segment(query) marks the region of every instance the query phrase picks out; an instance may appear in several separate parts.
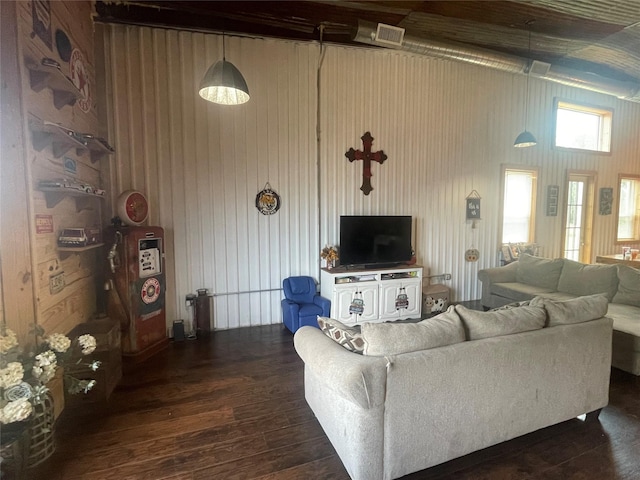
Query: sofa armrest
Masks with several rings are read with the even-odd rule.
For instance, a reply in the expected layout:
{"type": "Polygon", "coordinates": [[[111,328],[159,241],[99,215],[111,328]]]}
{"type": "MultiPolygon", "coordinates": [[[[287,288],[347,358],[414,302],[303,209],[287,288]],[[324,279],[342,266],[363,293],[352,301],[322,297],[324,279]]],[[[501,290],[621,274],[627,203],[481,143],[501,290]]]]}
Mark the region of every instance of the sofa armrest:
{"type": "Polygon", "coordinates": [[[384,404],[385,398],[386,374],[386,361],[385,357],[364,356],[349,351],[326,336],[321,330],[307,326],[303,326],[294,334],[294,345],[297,352],[304,362],[305,367],[313,371],[314,375],[322,381],[323,387],[333,391],[341,397],[364,409],[370,409],[384,404]]]}
{"type": "Polygon", "coordinates": [[[518,262],[514,262],[504,266],[478,270],[478,278],[482,283],[482,306],[491,306],[491,301],[490,300],[491,296],[492,284],[497,283],[514,282],[518,281],[516,279],[518,267],[518,262]]]}

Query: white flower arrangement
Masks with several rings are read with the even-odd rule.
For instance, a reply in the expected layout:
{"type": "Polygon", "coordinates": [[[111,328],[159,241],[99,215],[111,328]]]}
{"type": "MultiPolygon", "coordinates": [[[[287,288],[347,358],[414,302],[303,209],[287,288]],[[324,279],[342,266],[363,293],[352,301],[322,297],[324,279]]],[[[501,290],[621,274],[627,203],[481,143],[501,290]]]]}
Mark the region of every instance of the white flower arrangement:
{"type": "MultiPolygon", "coordinates": [[[[7,424],[27,420],[32,414],[34,405],[42,402],[48,389],[46,385],[55,375],[57,368],[67,366],[85,366],[95,372],[100,366],[100,361],[83,362],[83,356],[91,354],[97,347],[96,339],[90,335],[82,335],[73,341],[63,334],[56,333],[46,336],[40,326],[35,327],[36,346],[34,351],[22,352],[15,333],[0,323],[0,424],[7,424]]],[[[69,393],[74,394],[83,392],[88,393],[96,384],[96,380],[80,380],[65,372],[65,381],[69,393]]]]}

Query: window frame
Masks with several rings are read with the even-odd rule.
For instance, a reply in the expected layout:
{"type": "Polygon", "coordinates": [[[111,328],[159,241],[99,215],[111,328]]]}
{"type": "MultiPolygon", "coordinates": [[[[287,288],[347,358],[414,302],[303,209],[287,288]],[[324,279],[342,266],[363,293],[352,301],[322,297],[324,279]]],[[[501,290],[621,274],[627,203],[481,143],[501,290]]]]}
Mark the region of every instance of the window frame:
{"type": "Polygon", "coordinates": [[[506,175],[507,171],[522,172],[532,173],[533,179],[531,205],[529,224],[529,238],[523,243],[535,243],[536,239],[536,224],[537,204],[539,195],[538,188],[539,188],[538,181],[540,177],[540,168],[521,165],[501,164],[501,182],[500,195],[499,226],[498,237],[501,245],[503,245],[504,219],[504,203],[506,180],[506,175]]]}
{"type": "Polygon", "coordinates": [[[616,205],[615,230],[615,236],[614,240],[616,245],[629,244],[634,244],[640,241],[640,174],[628,174],[620,173],[618,176],[616,205]],[[638,192],[636,193],[635,210],[636,211],[633,232],[633,238],[622,238],[618,237],[620,218],[621,188],[623,180],[630,180],[635,181],[638,192]]]}
{"type": "MultiPolygon", "coordinates": [[[[615,112],[613,108],[560,98],[555,98],[554,100],[552,136],[553,140],[552,147],[559,151],[611,156],[613,149],[613,142],[614,116],[615,112]],[[603,120],[607,123],[603,128],[608,130],[608,150],[599,150],[585,149],[573,147],[566,147],[557,145],[557,122],[559,109],[572,110],[589,114],[594,114],[601,117],[601,124],[603,120]],[[573,108],[565,108],[567,107],[575,107],[573,108]]],[[[603,140],[600,138],[598,143],[601,145],[603,140]]],[[[605,135],[601,132],[601,136],[605,135]]]]}

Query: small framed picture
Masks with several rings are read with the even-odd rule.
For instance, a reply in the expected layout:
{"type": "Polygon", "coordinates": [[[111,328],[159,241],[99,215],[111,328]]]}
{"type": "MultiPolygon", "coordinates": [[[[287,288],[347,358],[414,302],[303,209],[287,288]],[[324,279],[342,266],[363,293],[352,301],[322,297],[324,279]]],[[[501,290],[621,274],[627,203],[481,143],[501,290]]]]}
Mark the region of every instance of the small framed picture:
{"type": "Polygon", "coordinates": [[[613,188],[609,187],[601,188],[599,194],[599,215],[609,215],[612,213],[613,193],[613,188]]]}
{"type": "Polygon", "coordinates": [[[547,185],[546,214],[548,216],[557,216],[558,208],[559,185],[547,185]]]}

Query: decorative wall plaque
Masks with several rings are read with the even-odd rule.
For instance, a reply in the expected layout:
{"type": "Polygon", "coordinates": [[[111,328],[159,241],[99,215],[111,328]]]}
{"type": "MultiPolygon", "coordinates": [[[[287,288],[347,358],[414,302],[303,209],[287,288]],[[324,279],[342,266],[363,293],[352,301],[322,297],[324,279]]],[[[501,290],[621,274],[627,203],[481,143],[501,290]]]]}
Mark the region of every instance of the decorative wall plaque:
{"type": "Polygon", "coordinates": [[[279,195],[273,190],[267,181],[263,190],[258,193],[256,197],[255,204],[258,211],[264,215],[271,215],[277,212],[281,205],[281,201],[279,195]]]}

